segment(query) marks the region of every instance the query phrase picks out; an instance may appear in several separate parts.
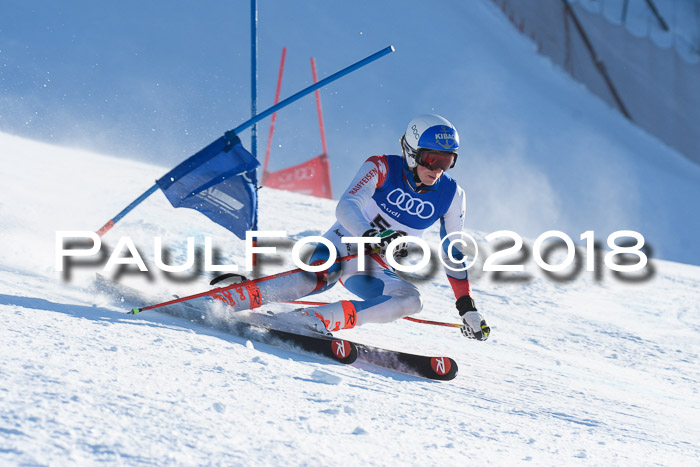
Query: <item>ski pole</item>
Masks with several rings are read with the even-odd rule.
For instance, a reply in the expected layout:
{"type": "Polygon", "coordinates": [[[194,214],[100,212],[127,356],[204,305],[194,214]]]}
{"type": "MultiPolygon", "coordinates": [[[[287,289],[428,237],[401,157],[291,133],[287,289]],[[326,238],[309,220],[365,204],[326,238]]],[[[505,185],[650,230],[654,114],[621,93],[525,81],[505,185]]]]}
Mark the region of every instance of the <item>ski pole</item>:
{"type": "MultiPolygon", "coordinates": [[[[448,327],[454,327],[459,328],[462,326],[459,324],[436,321],[421,319],[410,317],[404,317],[403,319],[414,322],[418,323],[425,324],[448,327]]],[[[331,304],[328,302],[304,301],[302,300],[295,300],[293,301],[283,301],[282,303],[298,304],[302,305],[319,306],[331,304]]]]}
{"type": "Polygon", "coordinates": [[[404,317],[403,319],[414,322],[423,324],[427,324],[440,326],[460,328],[462,325],[460,324],[435,321],[421,319],[410,317],[404,317]]]}
{"type": "MultiPolygon", "coordinates": [[[[135,315],[141,312],[174,304],[192,300],[203,297],[237,288],[244,287],[251,284],[257,284],[274,279],[286,276],[305,271],[301,268],[286,271],[256,279],[248,280],[223,287],[216,288],[203,292],[175,299],[160,303],[139,308],[133,308],[127,313],[135,315]]],[[[332,264],[353,259],[358,257],[360,253],[338,258],[332,264]]],[[[361,254],[368,255],[376,253],[380,250],[378,248],[361,254]]]]}

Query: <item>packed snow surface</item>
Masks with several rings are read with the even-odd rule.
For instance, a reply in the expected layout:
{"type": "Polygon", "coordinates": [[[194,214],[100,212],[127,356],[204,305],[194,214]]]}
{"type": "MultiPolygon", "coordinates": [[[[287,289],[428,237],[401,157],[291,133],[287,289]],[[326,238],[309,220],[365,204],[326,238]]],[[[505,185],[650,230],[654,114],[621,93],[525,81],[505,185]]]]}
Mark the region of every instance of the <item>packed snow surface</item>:
{"type": "MultiPolygon", "coordinates": [[[[106,18],[101,7],[12,4],[0,28],[10,39],[0,46],[2,98],[0,129],[0,465],[316,465],[437,465],[494,464],[697,465],[700,460],[700,368],[700,267],[681,263],[700,264],[700,168],[622,118],[536,52],[535,45],[519,34],[492,2],[452,2],[449,8],[435,8],[433,2],[367,2],[349,9],[334,1],[261,4],[260,108],[271,104],[281,46],[290,47],[283,97],[310,84],[310,71],[301,64],[314,54],[322,77],[392,43],[398,51],[322,91],[336,198],[366,156],[399,151],[397,141],[412,116],[430,111],[446,115],[459,129],[462,141],[459,163],[452,172],[468,193],[467,231],[479,241],[480,255],[470,272],[476,303],[493,330],[488,342],[468,341],[455,329],[401,321],[345,331],[337,335],[375,346],[454,358],[461,369],[453,382],[434,382],[361,363],[346,366],[290,348],[266,345],[161,311],[127,315],[128,309],[208,289],[211,275],[198,269],[179,277],[167,276],[154,267],[154,237],[162,237],[173,265],[185,262],[187,236],[201,249],[209,236],[223,264],[245,265],[243,242],[194,211],[173,209],[158,191],[105,235],[101,257],[80,260],[61,274],[56,267],[56,231],[97,230],[171,167],[239,123],[249,114],[247,17],[231,2],[191,11],[125,2],[106,18]],[[594,272],[570,269],[551,278],[534,264],[531,252],[534,237],[549,229],[563,230],[574,239],[589,229],[602,244],[615,229],[641,232],[655,253],[643,272],[617,276],[600,260],[594,272]],[[485,235],[505,228],[524,235],[528,251],[506,259],[526,264],[526,272],[503,276],[481,270],[495,247],[485,235]],[[115,274],[102,271],[110,248],[128,235],[150,268],[147,275],[132,267],[115,274]],[[236,22],[229,28],[201,28],[224,17],[236,22]],[[150,159],[153,165],[104,154],[150,159]],[[101,272],[120,287],[94,279],[101,272]],[[98,154],[73,147],[101,147],[98,154]]],[[[333,222],[334,202],[263,188],[260,193],[260,230],[286,230],[290,239],[270,242],[279,252],[261,257],[256,276],[292,269],[291,246],[299,238],[323,233],[333,222]]],[[[311,96],[279,113],[271,171],[301,162],[318,153],[315,105],[311,96]]],[[[440,266],[412,276],[424,296],[423,319],[458,322],[452,292],[440,266]]],[[[339,285],[317,298],[327,301],[353,297],[339,285]]],[[[424,237],[435,245],[439,232],[432,230],[424,237]]],[[[581,243],[576,257],[584,261],[586,250],[581,243]]]]}
{"type": "MultiPolygon", "coordinates": [[[[472,269],[473,294],[494,332],[486,343],[466,339],[455,329],[402,321],[380,325],[368,325],[339,335],[372,345],[455,358],[461,370],[452,382],[435,382],[360,363],[346,366],[293,349],[265,345],[154,310],[134,316],[125,313],[141,299],[96,285],[94,277],[105,261],[71,267],[68,275],[55,272],[55,236],[57,230],[95,230],[168,169],[39,143],[0,133],[2,159],[16,162],[2,165],[0,293],[0,463],[4,465],[92,465],[103,462],[122,465],[282,464],[463,465],[472,463],[597,464],[696,465],[700,456],[700,400],[698,396],[700,339],[700,268],[653,259],[645,271],[648,278],[635,282],[619,280],[604,266],[596,273],[579,272],[571,281],[553,281],[526,259],[526,281],[507,281],[482,272],[483,256],[472,269]]],[[[183,261],[186,236],[194,236],[199,247],[208,235],[221,252],[221,263],[244,265],[242,242],[194,211],[172,209],[161,193],[155,193],[105,236],[103,247],[114,246],[121,236],[131,236],[149,266],[153,265],[153,236],[161,236],[174,252],[172,262],[183,261]]],[[[263,256],[259,275],[291,269],[291,241],[322,232],[332,223],[334,202],[266,189],[260,191],[261,230],[287,230],[291,240],[277,242],[278,254],[263,256]]],[[[131,267],[116,280],[140,290],[144,301],[208,289],[209,274],[199,273],[180,281],[168,280],[153,266],[149,279],[131,267]]],[[[426,301],[421,318],[457,322],[452,292],[440,267],[416,281],[426,301]]],[[[332,300],[351,296],[339,285],[318,299],[332,300]]],[[[488,252],[483,232],[468,230],[488,252]]],[[[434,243],[438,231],[430,231],[425,238],[434,243]]]]}

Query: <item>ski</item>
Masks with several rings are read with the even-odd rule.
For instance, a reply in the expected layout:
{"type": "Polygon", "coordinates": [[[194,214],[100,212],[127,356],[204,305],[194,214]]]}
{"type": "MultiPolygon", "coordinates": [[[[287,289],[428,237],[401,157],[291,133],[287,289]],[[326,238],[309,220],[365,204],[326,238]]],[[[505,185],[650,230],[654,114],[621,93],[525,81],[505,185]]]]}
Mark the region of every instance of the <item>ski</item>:
{"type": "Polygon", "coordinates": [[[233,321],[231,325],[233,331],[242,336],[274,345],[276,340],[295,345],[304,350],[326,356],[346,364],[352,363],[356,360],[403,373],[435,380],[451,380],[455,378],[458,370],[458,365],[454,360],[448,357],[433,357],[380,348],[330,336],[301,334],[288,330],[284,331],[277,328],[274,323],[274,318],[259,314],[257,318],[267,318],[265,322],[250,323],[243,321],[233,321]]]}
{"type": "Polygon", "coordinates": [[[389,350],[357,343],[354,343],[358,350],[358,361],[369,363],[374,365],[412,375],[435,380],[449,381],[456,377],[458,370],[458,365],[453,359],[445,356],[435,357],[413,354],[400,351],[389,350]]]}
{"type": "Polygon", "coordinates": [[[458,370],[458,365],[454,360],[448,357],[433,357],[380,348],[330,336],[301,334],[290,331],[283,331],[264,324],[252,324],[241,321],[231,323],[234,332],[241,336],[257,341],[273,345],[282,342],[296,346],[306,351],[328,357],[345,364],[351,364],[357,360],[380,367],[407,374],[435,380],[449,381],[456,377],[458,370]]]}

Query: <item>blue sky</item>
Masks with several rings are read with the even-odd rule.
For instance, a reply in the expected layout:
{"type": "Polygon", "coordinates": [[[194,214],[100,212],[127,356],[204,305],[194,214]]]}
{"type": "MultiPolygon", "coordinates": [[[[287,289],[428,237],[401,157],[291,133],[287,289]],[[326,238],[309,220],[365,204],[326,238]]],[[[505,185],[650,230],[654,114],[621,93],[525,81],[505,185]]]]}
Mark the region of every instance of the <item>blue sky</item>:
{"type": "MultiPolygon", "coordinates": [[[[159,163],[175,163],[250,116],[250,2],[142,2],[112,4],[89,2],[10,2],[0,23],[3,36],[0,81],[5,99],[0,129],[62,143],[98,146],[112,153],[150,159],[159,163]]],[[[421,2],[396,12],[399,3],[385,3],[382,9],[370,2],[350,8],[342,2],[259,2],[259,110],[272,105],[282,46],[289,48],[282,98],[311,83],[309,57],[315,56],[321,78],[394,42],[403,51],[324,90],[323,99],[328,123],[329,145],[335,153],[343,153],[345,148],[335,138],[336,128],[343,141],[348,140],[346,130],[357,138],[357,130],[385,124],[396,112],[402,127],[411,117],[411,108],[423,109],[421,102],[402,102],[407,94],[414,96],[425,88],[419,83],[450,71],[449,44],[438,40],[441,30],[432,20],[417,24],[421,15],[421,2]],[[421,39],[400,40],[395,29],[422,29],[421,39]],[[406,77],[406,60],[416,65],[412,77],[406,77]]],[[[301,160],[320,151],[313,97],[308,98],[279,114],[278,139],[289,153],[277,156],[301,160]]],[[[444,92],[431,103],[438,106],[444,92]]],[[[264,121],[260,132],[267,137],[264,121]]]]}

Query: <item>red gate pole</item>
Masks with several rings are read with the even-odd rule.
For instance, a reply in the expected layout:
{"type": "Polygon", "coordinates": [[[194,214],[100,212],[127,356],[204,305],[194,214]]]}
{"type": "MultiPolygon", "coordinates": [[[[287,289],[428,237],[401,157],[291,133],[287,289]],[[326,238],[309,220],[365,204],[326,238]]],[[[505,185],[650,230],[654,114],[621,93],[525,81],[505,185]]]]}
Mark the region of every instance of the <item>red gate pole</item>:
{"type": "MultiPolygon", "coordinates": [[[[325,135],[325,131],[320,96],[320,92],[316,89],[315,94],[320,129],[322,148],[321,163],[325,170],[325,174],[327,179],[326,186],[326,192],[327,198],[332,199],[332,191],[330,173],[330,167],[328,158],[328,154],[325,135]]],[[[312,56],[311,61],[312,74],[314,85],[317,81],[317,75],[315,63],[315,60],[312,56]]]]}
{"type": "MultiPolygon", "coordinates": [[[[272,138],[273,136],[276,118],[276,112],[272,114],[267,144],[266,151],[265,159],[263,169],[263,185],[265,180],[265,175],[267,174],[268,170],[269,159],[271,151],[272,138]]],[[[279,72],[277,84],[274,105],[278,104],[281,88],[284,67],[286,54],[286,47],[283,47],[279,72]]]]}

